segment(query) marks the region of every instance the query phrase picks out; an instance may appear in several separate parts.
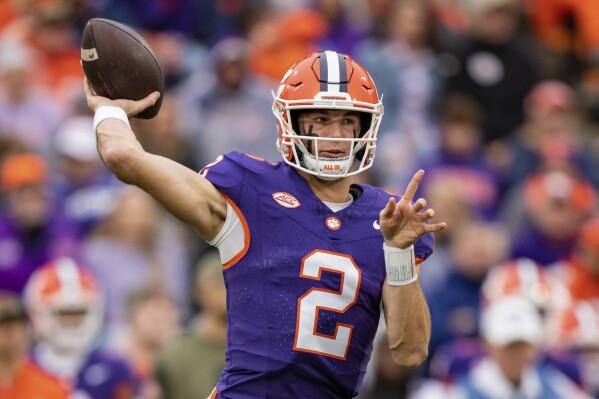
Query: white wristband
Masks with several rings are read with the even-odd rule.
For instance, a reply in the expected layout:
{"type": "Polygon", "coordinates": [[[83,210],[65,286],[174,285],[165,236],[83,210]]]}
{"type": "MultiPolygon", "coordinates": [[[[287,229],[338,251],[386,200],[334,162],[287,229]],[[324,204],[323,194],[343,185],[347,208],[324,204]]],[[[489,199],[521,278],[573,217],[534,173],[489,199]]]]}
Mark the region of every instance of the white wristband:
{"type": "Polygon", "coordinates": [[[394,247],[389,247],[383,243],[387,278],[387,282],[389,285],[400,286],[409,284],[417,280],[416,262],[415,259],[414,247],[412,244],[409,248],[402,249],[394,247]]]}
{"type": "Polygon", "coordinates": [[[126,125],[130,128],[129,120],[124,110],[118,107],[112,106],[100,106],[95,112],[93,122],[93,129],[95,133],[99,124],[103,121],[107,119],[115,119],[123,121],[126,125]]]}

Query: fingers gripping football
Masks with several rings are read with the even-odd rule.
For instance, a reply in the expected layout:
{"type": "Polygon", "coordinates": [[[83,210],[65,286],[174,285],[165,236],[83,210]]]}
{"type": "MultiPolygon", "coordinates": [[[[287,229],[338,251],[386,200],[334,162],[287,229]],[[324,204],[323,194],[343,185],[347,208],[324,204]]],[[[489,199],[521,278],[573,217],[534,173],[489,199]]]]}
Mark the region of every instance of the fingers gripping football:
{"type": "Polygon", "coordinates": [[[131,117],[138,114],[148,108],[154,105],[160,96],[159,92],[154,92],[142,99],[137,101],[121,99],[116,100],[112,100],[108,98],[97,95],[93,90],[86,77],[84,79],[84,90],[86,97],[88,107],[94,112],[101,106],[115,106],[123,109],[126,113],[128,117],[131,117]]]}
{"type": "Polygon", "coordinates": [[[434,223],[428,223],[435,215],[434,210],[429,208],[425,210],[427,203],[425,199],[421,198],[412,203],[413,197],[424,174],[424,170],[419,170],[413,177],[408,186],[403,197],[398,201],[392,196],[380,214],[380,221],[381,231],[384,237],[386,245],[401,248],[406,248],[413,244],[418,238],[427,233],[439,231],[446,228],[446,222],[434,223]]]}

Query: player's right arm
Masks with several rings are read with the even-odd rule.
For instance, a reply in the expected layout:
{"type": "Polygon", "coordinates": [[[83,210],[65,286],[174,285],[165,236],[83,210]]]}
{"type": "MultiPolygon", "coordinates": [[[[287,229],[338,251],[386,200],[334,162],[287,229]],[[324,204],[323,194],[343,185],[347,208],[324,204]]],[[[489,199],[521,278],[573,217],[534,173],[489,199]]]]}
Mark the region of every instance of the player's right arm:
{"type": "MultiPolygon", "coordinates": [[[[121,181],[138,186],[152,196],[177,218],[191,225],[204,240],[212,240],[223,226],[227,212],[227,203],[222,194],[207,180],[192,170],[167,158],[147,153],[143,148],[127,124],[117,119],[106,119],[99,124],[96,130],[98,151],[103,162],[121,181]]],[[[89,108],[95,112],[100,106],[115,106],[124,110],[128,117],[135,115],[154,104],[160,96],[156,91],[140,101],[124,100],[113,100],[95,95],[85,78],[84,88],[89,108]]]]}

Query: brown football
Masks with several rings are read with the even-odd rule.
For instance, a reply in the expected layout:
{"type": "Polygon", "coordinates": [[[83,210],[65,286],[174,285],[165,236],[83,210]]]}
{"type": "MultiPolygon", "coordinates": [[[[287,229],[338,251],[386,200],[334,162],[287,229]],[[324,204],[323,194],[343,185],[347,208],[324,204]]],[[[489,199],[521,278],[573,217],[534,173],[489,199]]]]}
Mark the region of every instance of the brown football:
{"type": "Polygon", "coordinates": [[[148,44],[137,32],[125,25],[108,19],[95,18],[88,21],[83,32],[81,44],[81,63],[86,76],[96,94],[113,99],[123,99],[138,100],[155,91],[159,91],[161,95],[156,104],[135,116],[145,119],[153,118],[160,110],[164,93],[164,81],[161,68],[152,50],[148,44]]]}

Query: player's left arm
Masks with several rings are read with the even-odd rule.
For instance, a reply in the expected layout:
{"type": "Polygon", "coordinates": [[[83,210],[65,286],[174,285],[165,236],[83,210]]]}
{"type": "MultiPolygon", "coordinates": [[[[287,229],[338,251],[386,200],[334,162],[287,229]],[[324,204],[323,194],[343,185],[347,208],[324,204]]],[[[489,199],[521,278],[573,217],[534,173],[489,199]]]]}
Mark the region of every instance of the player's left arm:
{"type": "MultiPolygon", "coordinates": [[[[415,367],[421,364],[427,357],[431,330],[431,326],[429,310],[418,280],[404,285],[392,285],[385,281],[383,288],[383,303],[390,349],[394,361],[398,364],[409,367],[415,367]]],[[[398,202],[394,197],[390,198],[387,204],[380,214],[380,224],[385,243],[391,250],[409,248],[424,234],[436,232],[446,228],[446,223],[428,223],[434,216],[434,209],[428,209],[422,212],[426,205],[426,201],[421,198],[412,203],[412,199],[424,174],[424,170],[419,170],[414,176],[410,182],[403,197],[398,202]]]]}

